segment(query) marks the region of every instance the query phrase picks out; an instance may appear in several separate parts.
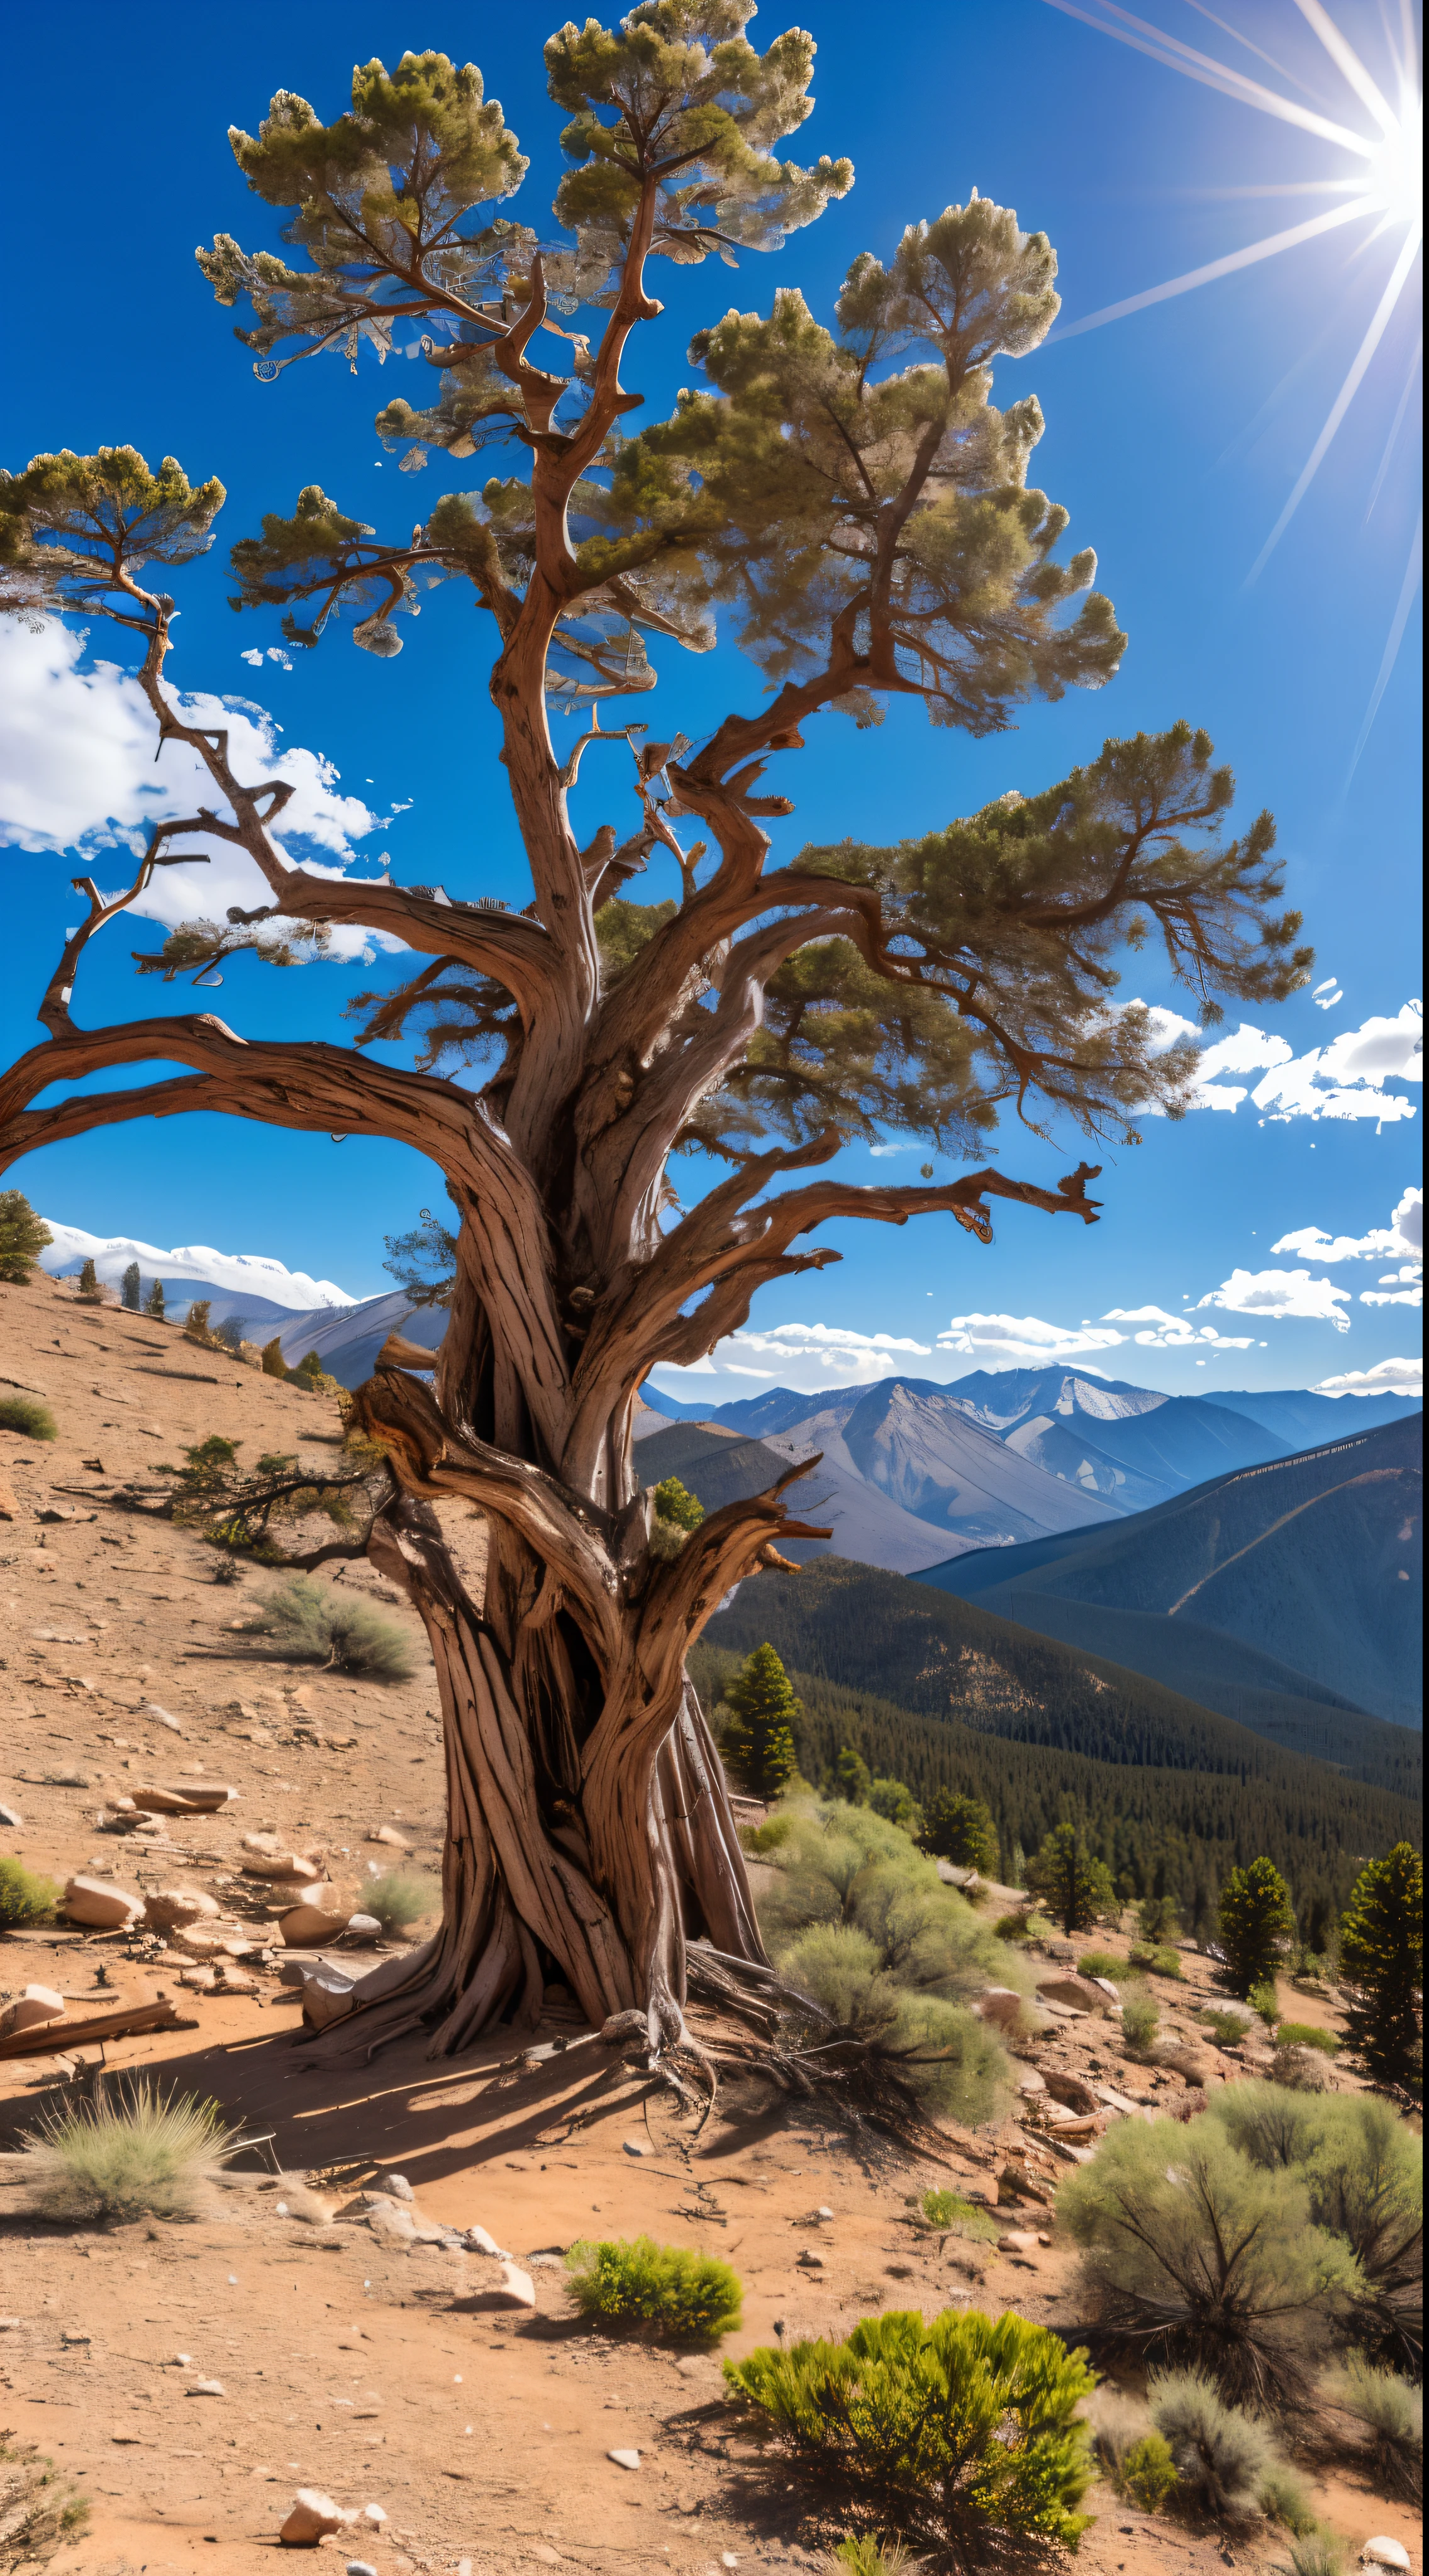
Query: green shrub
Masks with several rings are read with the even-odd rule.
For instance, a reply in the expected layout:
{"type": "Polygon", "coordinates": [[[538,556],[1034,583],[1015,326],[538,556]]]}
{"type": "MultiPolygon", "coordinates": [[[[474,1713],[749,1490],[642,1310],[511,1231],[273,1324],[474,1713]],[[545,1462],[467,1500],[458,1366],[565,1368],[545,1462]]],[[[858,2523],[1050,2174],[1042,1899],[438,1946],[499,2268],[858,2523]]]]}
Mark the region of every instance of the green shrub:
{"type": "Polygon", "coordinates": [[[659,1482],[654,1489],[654,1510],[657,1518],[667,1521],[687,1534],[697,1529],[706,1517],[705,1508],[697,1496],[687,1490],[679,1478],[672,1475],[659,1482]]]}
{"type": "Polygon", "coordinates": [[[1292,2542],[1289,2554],[1289,2567],[1284,2576],[1344,2576],[1344,2546],[1330,2531],[1318,2529],[1292,2542]]]}
{"type": "Polygon", "coordinates": [[[1350,2416],[1366,2440],[1379,2481],[1390,2491],[1418,2502],[1422,2496],[1423,2391],[1401,2376],[1371,2367],[1357,2354],[1325,2385],[1332,2402],[1350,2416]]]}
{"type": "Polygon", "coordinates": [[[420,1873],[394,1868],[369,1883],[362,1891],[361,1910],[375,1918],[388,1935],[399,1933],[432,1911],[441,1899],[437,1883],[420,1873]]]}
{"type": "Polygon", "coordinates": [[[1089,1978],[1104,1978],[1113,1982],[1125,1978],[1127,1963],[1113,1954],[1097,1951],[1091,1951],[1081,1958],[1077,1964],[1079,1974],[1089,1978]]]}
{"type": "Polygon", "coordinates": [[[726,2382],[754,2411],[761,2438],[781,2462],[810,2481],[822,2504],[963,2563],[986,2564],[1020,2546],[1075,2546],[1088,2518],[1076,2512],[1092,2476],[1087,2433],[1075,2412],[1093,2384],[1080,2354],[1069,2355],[1054,2335],[1009,2313],[995,2322],[980,2314],[947,2311],[928,2324],[915,2312],[896,2312],[861,2322],[845,2343],[806,2342],[786,2352],[763,2348],[725,2367],[726,2382]]]}
{"type": "Polygon", "coordinates": [[[1262,1981],[1253,1987],[1246,1999],[1251,2009],[1268,2028],[1273,2030],[1281,2017],[1274,1979],[1262,1981]]]}
{"type": "Polygon", "coordinates": [[[766,1858],[781,1849],[789,1840],[795,1829],[795,1820],[788,1812],[781,1812],[768,1817],[758,1825],[741,1828],[741,1836],[745,1849],[755,1857],[766,1858]]]}
{"type": "Polygon", "coordinates": [[[1151,2432],[1132,2445],[1125,2455],[1122,2473],[1123,2490],[1145,2513],[1154,2514],[1178,2483],[1178,2475],[1173,2454],[1164,2436],[1158,2432],[1151,2432]]]}
{"type": "Polygon", "coordinates": [[[310,1662],[376,1680],[400,1680],[409,1677],[414,1667],[410,1643],[404,1631],[365,1602],[346,1596],[306,1575],[298,1575],[268,1600],[243,1633],[270,1638],[273,1654],[286,1660],[310,1662]]]}
{"type": "Polygon", "coordinates": [[[1281,2462],[1271,2467],[1261,2484],[1259,2502],[1262,2513],[1297,2537],[1308,2537],[1316,2529],[1316,2518],[1308,2490],[1303,2480],[1291,2469],[1281,2462]]]}
{"type": "Polygon", "coordinates": [[[918,1837],[922,1823],[922,1811],[904,1782],[892,1778],[874,1777],[870,1783],[867,1803],[871,1811],[894,1825],[906,1834],[918,1837]]]}
{"type": "Polygon", "coordinates": [[[1180,1956],[1174,1949],[1141,1943],[1132,1945],[1128,1965],[1167,1978],[1182,1980],[1183,1974],[1180,1956]]]}
{"type": "Polygon", "coordinates": [[[44,1921],[58,1903],[62,1892],[58,1883],[43,1874],[31,1872],[19,1859],[0,1857],[0,1932],[22,1929],[44,1921]]]}
{"type": "Polygon", "coordinates": [[[920,1854],[902,1831],[868,1807],[836,1802],[810,1803],[790,1811],[790,1830],[771,1856],[780,1875],[759,1899],[759,1921],[771,1943],[780,1949],[818,1925],[856,1930],[874,1946],[877,1966],[902,1985],[952,2001],[971,2001],[990,1984],[1006,1980],[1006,1962],[965,1897],[939,1880],[935,1864],[920,1854]]]}
{"type": "Polygon", "coordinates": [[[998,1918],[991,1928],[995,1938],[1007,1944],[1022,1944],[1035,1937],[1041,1937],[1044,1927],[1037,1923],[1029,1909],[1018,1909],[998,1918]]]}
{"type": "Polygon", "coordinates": [[[1165,1895],[1147,1897],[1141,1901],[1137,1909],[1137,1918],[1140,1930],[1145,1940],[1153,1945],[1171,1942],[1178,1936],[1180,1929],[1179,1911],[1174,1901],[1165,1895]]]}
{"type": "Polygon", "coordinates": [[[925,2191],[920,2204],[922,2218],[931,2229],[985,2242],[995,2242],[999,2231],[997,2223],[984,2208],[966,2199],[947,2188],[925,2191]]]}
{"type": "Polygon", "coordinates": [[[1422,2141],[1388,2104],[1368,2096],[1294,2094],[1269,2083],[1226,2086],[1214,2103],[1212,2114],[1240,2153],[1273,2176],[1290,2175],[1305,2190],[1311,2219],[1348,2245],[1358,2267],[1345,2322],[1351,2338],[1377,2361],[1418,2374],[1422,2368],[1422,2141]]]}
{"type": "Polygon", "coordinates": [[[1229,2007],[1208,2006],[1198,2011],[1195,2016],[1198,2023],[1212,2034],[1218,2046],[1223,2048],[1241,2045],[1254,2028],[1253,2018],[1246,2012],[1229,2007]]]}
{"type": "Polygon", "coordinates": [[[53,2114],[24,2139],[22,2179],[29,2187],[32,2204],[45,2216],[57,2219],[119,2221],[142,2215],[175,2215],[189,2208],[200,2176],[232,2149],[234,2139],[216,2103],[155,2089],[143,2077],[122,2083],[113,2095],[53,2114]]]}
{"type": "Polygon", "coordinates": [[[1346,2313],[1357,2282],[1356,2264],[1344,2239],[1313,2223],[1307,2186],[1284,2170],[1272,2174],[1234,2146],[1219,2119],[1204,2113],[1183,2126],[1171,2120],[1119,2124],[1101,2143],[1091,2163],[1064,2177],[1058,2191],[1058,2215],[1083,2253],[1079,2287],[1092,2353],[1117,2353],[1144,2366],[1185,2368],[1207,2374],[1228,2398],[1260,2405],[1295,2402],[1305,2394],[1307,2362],[1346,2313]]]}
{"type": "Polygon", "coordinates": [[[41,1401],[23,1393],[0,1394],[0,1428],[40,1441],[54,1441],[57,1437],[57,1424],[51,1410],[41,1401]]]}
{"type": "Polygon", "coordinates": [[[989,1876],[996,1874],[998,1859],[997,1837],[991,1812],[981,1799],[943,1787],[937,1788],[925,1803],[920,1843],[927,1853],[989,1876]]]}
{"type": "Polygon", "coordinates": [[[1124,2042],[1136,2052],[1148,2051],[1155,2043],[1160,2021],[1160,2008],[1155,1998],[1143,1993],[1129,1996],[1123,2002],[1121,2025],[1124,2042]]]}
{"type": "Polygon", "coordinates": [[[833,2576],[835,2571],[852,2571],[852,2576],[917,2576],[922,2562],[915,2562],[911,2553],[900,2541],[887,2542],[873,2535],[860,2538],[849,2536],[840,2541],[824,2563],[833,2576]]]}
{"type": "Polygon", "coordinates": [[[967,2008],[930,1992],[909,1991],[884,1969],[876,1943],[850,1924],[815,1925],[775,1956],[780,1974],[831,2017],[839,2038],[858,2043],[891,2074],[908,2086],[931,2117],[948,2117],[972,2126],[992,2116],[999,2102],[1006,2070],[1005,2056],[997,2037],[967,2008]]]}
{"type": "Polygon", "coordinates": [[[740,2325],[742,2288],[729,2264],[680,2247],[662,2246],[644,2234],[633,2240],[575,2243],[566,2255],[570,2292],[582,2314],[612,2324],[659,2330],[675,2341],[712,2345],[740,2325]]]}
{"type": "Polygon", "coordinates": [[[1171,2451],[1181,2498],[1207,2516],[1219,2521],[1244,2522],[1260,2514],[1263,2488],[1280,2466],[1268,2429],[1225,2401],[1211,2376],[1190,2370],[1152,2379],[1147,2390],[1152,2421],[1171,2451]]]}
{"type": "Polygon", "coordinates": [[[1297,2022],[1282,2021],[1275,2034],[1277,2047],[1310,2047],[1330,2057],[1338,2056],[1341,2042],[1334,2034],[1319,2027],[1297,2022]]]}

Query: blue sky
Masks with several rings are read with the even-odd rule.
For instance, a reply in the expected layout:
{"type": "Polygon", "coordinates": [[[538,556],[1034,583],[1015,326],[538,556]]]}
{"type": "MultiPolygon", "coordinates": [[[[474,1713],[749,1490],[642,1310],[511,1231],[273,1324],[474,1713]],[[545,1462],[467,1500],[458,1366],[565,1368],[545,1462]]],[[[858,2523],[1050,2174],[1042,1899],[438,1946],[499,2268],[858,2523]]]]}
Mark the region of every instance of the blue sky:
{"type": "MultiPolygon", "coordinates": [[[[1181,1393],[1365,1377],[1418,1346],[1409,1304],[1409,1256],[1390,1219],[1419,1171],[1402,1011],[1417,991],[1418,638],[1412,617],[1364,749],[1355,757],[1414,545],[1419,396],[1411,297],[1401,301],[1311,489],[1263,571],[1248,578],[1342,383],[1404,238],[1363,219],[1276,259],[999,367],[998,399],[1037,392],[1048,420],[1035,477],[1071,510],[1070,543],[1092,545],[1131,645],[1110,689],[1025,712],[1018,732],[980,743],[930,728],[905,704],[872,736],[827,716],[777,779],[798,812],[776,828],[776,855],[847,832],[887,841],[1055,778],[1104,739],[1189,716],[1236,768],[1245,816],[1268,803],[1332,1007],[1305,994],[1256,1023],[1272,1044],[1252,1070],[1218,1076],[1249,1091],[1289,1053],[1278,1097],[1149,1124],[1142,1147],[1106,1156],[1098,1228],[1005,1210],[989,1251],[941,1221],[835,1230],[841,1266],[763,1293],[743,1349],[719,1354],[720,1395],[869,1376],[892,1364],[940,1378],[1044,1351],[1181,1393]],[[1149,1305],[1223,1337],[1197,1351],[1152,1323],[1103,1319],[1149,1305]],[[1224,1289],[1266,1270],[1304,1273],[1304,1288],[1224,1289]],[[1383,1117],[1324,1115],[1329,1092],[1383,1117]],[[1301,1062],[1340,1041],[1332,1067],[1301,1062]]],[[[478,60],[534,164],[515,211],[542,225],[560,164],[539,56],[548,13],[255,3],[237,17],[201,13],[156,62],[107,6],[66,12],[66,49],[86,73],[66,95],[63,188],[34,173],[12,210],[0,462],[125,439],[229,486],[217,547],[182,583],[174,682],[267,710],[325,858],[390,856],[395,877],[526,899],[485,688],[491,632],[452,589],[434,595],[398,662],[377,662],[337,634],[291,667],[239,658],[279,643],[277,621],[226,607],[225,547],[310,480],[390,530],[416,515],[370,425],[380,399],[412,388],[410,368],[311,364],[261,387],[193,263],[193,246],[223,228],[254,249],[276,238],[229,156],[227,125],[255,126],[280,85],[337,114],[354,59],[428,45],[478,60]]],[[[666,311],[624,372],[657,417],[689,374],[689,331],[796,282],[824,318],[851,257],[978,187],[1049,233],[1060,254],[1064,327],[1333,203],[1289,192],[1356,167],[1339,148],[1188,79],[1039,0],[896,7],[876,19],[849,0],[803,0],[820,49],[805,147],[854,157],[854,192],[775,258],[659,274],[666,311]]],[[[264,1254],[363,1294],[385,1287],[381,1238],[441,1199],[438,1175],[415,1155],[204,1120],[137,1125],[39,1153],[11,1175],[48,1214],[91,1231],[264,1254]]],[[[151,774],[124,685],[94,662],[130,663],[126,639],[95,630],[88,646],[7,638],[5,1019],[17,1053],[72,909],[77,852],[113,887],[151,774]]],[[[1166,0],[1156,23],[1361,129],[1367,118],[1289,0],[1242,0],[1234,26],[1282,67],[1274,74],[1181,0],[1166,0]]],[[[397,971],[383,960],[276,971],[234,962],[218,1009],[241,1033],[345,1037],[349,994],[397,971]]],[[[128,955],[159,932],[119,922],[89,954],[75,1007],[86,1021],[194,1008],[187,986],[135,985],[128,955]]],[[[664,662],[654,721],[696,735],[761,685],[733,653],[664,662]]],[[[1053,1180],[1081,1151],[1006,1128],[990,1159],[1027,1178],[1053,1180]]],[[[9,43],[19,94],[49,94],[54,31],[32,14],[9,43]]],[[[1378,11],[1335,0],[1335,17],[1383,82],[1391,75],[1378,11]]],[[[472,471],[438,458],[416,484],[420,512],[472,471]]],[[[1135,963],[1122,990],[1186,1011],[1163,975],[1135,963]]],[[[587,772],[576,817],[584,832],[622,805],[587,772]]],[[[859,1149],[854,1175],[912,1177],[915,1158],[875,1163],[859,1149]]],[[[767,44],[786,19],[767,4],[750,33],[767,44]]]]}

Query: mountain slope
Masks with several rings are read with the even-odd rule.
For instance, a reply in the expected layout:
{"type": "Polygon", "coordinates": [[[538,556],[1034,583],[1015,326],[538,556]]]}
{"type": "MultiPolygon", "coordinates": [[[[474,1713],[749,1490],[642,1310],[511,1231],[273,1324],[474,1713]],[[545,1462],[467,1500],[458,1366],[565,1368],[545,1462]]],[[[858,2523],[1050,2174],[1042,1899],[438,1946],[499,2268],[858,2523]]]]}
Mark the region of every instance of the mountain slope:
{"type": "Polygon", "coordinates": [[[279,1334],[281,1353],[291,1367],[315,1348],[326,1372],[347,1388],[356,1388],[371,1374],[384,1340],[393,1331],[433,1352],[446,1334],[447,1310],[435,1307],[414,1307],[405,1291],[397,1290],[364,1301],[337,1316],[299,1316],[279,1334]]]}
{"type": "MultiPolygon", "coordinates": [[[[831,1550],[901,1573],[911,1573],[943,1557],[948,1537],[905,1512],[857,1476],[826,1462],[785,1491],[788,1508],[814,1525],[832,1527],[832,1542],[789,1541],[782,1550],[802,1564],[831,1550]]],[[[647,1487],[675,1475],[711,1510],[770,1488],[791,1461],[771,1445],[726,1432],[681,1422],[639,1440],[636,1453],[639,1476],[647,1487]]]]}
{"type": "Polygon", "coordinates": [[[1418,1400],[1390,1394],[1336,1398],[1305,1390],[1290,1389],[1270,1391],[1217,1391],[1214,1401],[1217,1408],[1237,1412],[1281,1438],[1290,1450],[1343,1438],[1348,1434],[1416,1417],[1422,1412],[1418,1400]]]}
{"type": "Polygon", "coordinates": [[[1103,1520],[1115,1505],[1050,1476],[972,1421],[937,1388],[894,1379],[864,1392],[853,1405],[834,1399],[783,1433],[765,1433],[768,1444],[790,1459],[821,1449],[828,1467],[857,1478],[898,1507],[972,1547],[1005,1545],[1049,1531],[1083,1528],[1103,1520]]]}
{"type": "Polygon", "coordinates": [[[236,1300],[234,1311],[294,1314],[315,1309],[349,1308],[352,1299],[336,1283],[289,1271],[280,1261],[262,1256],[222,1253],[211,1247],[197,1245],[165,1250],[133,1238],[102,1237],[44,1218],[54,1240],[40,1257],[38,1266],[56,1278],[78,1272],[85,1258],[93,1258],[100,1281],[117,1287],[127,1266],[137,1261],[146,1288],[156,1275],[178,1292],[179,1302],[206,1286],[229,1294],[236,1300]]]}
{"type": "MultiPolygon", "coordinates": [[[[1279,1662],[1344,1703],[1407,1726],[1420,1723],[1418,1679],[1423,1596],[1416,1544],[1422,1510],[1422,1423],[1416,1416],[1209,1483],[1172,1502],[1078,1540],[1045,1540],[1027,1548],[955,1560],[924,1577],[933,1586],[1011,1615],[1031,1617],[1035,1593],[1040,1621],[1048,1595],[1108,1612],[1143,1614],[1161,1623],[1154,1653],[1158,1672],[1190,1675],[1207,1650],[1189,1631],[1215,1631],[1279,1662]]],[[[1129,1638],[1111,1621],[1096,1631],[1109,1653],[1129,1638]]],[[[1079,1619],[1078,1642],[1089,1643],[1094,1630],[1079,1619]]]]}

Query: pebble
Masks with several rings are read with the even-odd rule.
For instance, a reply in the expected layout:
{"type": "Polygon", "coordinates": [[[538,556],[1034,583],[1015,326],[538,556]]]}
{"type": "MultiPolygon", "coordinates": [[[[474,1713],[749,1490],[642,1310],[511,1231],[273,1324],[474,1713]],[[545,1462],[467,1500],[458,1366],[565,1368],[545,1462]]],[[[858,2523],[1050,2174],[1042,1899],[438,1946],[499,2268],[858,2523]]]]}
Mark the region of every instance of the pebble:
{"type": "Polygon", "coordinates": [[[618,2448],[609,2450],[606,2456],[610,2461],[628,2471],[637,2471],[640,2466],[640,2455],[638,2450],[618,2448]]]}
{"type": "Polygon", "coordinates": [[[509,2260],[502,2260],[501,2265],[501,2281],[499,2295],[508,2306],[533,2311],[536,2305],[534,2285],[528,2273],[509,2260]]]}
{"type": "Polygon", "coordinates": [[[185,2393],[192,2395],[224,2397],[226,2393],[222,2384],[217,2380],[201,2380],[191,2385],[185,2393]]]}
{"type": "Polygon", "coordinates": [[[829,2206],[820,2205],[816,2213],[819,2220],[825,2222],[833,2220],[834,2212],[829,2206]]]}
{"type": "Polygon", "coordinates": [[[623,2151],[629,2156],[636,2158],[645,2157],[653,2153],[653,2148],[647,2143],[628,2139],[623,2142],[623,2151]]]}
{"type": "Polygon", "coordinates": [[[23,1832],[25,1828],[22,1814],[11,1805],[0,1801],[0,1824],[10,1831],[23,1832]]]}
{"type": "Polygon", "coordinates": [[[822,2253],[809,2249],[803,2249],[797,2259],[799,2268],[818,2269],[825,2269],[825,2258],[822,2253]]]}

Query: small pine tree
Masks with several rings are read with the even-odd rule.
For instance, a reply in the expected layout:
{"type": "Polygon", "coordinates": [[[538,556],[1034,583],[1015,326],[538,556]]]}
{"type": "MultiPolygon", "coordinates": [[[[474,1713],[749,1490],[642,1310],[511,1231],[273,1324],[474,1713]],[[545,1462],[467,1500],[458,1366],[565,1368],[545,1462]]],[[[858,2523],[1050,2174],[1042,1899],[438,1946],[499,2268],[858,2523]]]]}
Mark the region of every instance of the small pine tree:
{"type": "Polygon", "coordinates": [[[868,1765],[854,1748],[844,1746],[838,1755],[830,1773],[826,1775],[825,1786],[828,1792],[854,1805],[868,1804],[872,1783],[872,1775],[868,1765]]]}
{"type": "Polygon", "coordinates": [[[1418,2093],[1422,2086],[1423,1863],[1408,1841],[1397,1844],[1384,1859],[1371,1861],[1357,1879],[1339,1929],[1340,1974],[1349,1993],[1348,2039],[1371,2076],[1418,2093]]]}
{"type": "Polygon", "coordinates": [[[803,1707],[793,1691],[781,1660],[771,1644],[755,1648],[726,1688],[725,1701],[731,1714],[723,1735],[722,1750],[726,1765],[749,1794],[767,1800],[779,1796],[798,1766],[792,1727],[803,1707]]]}
{"type": "Polygon", "coordinates": [[[240,1354],[245,1340],[245,1319],[234,1316],[226,1319],[217,1326],[213,1336],[214,1340],[236,1356],[240,1354]]]}
{"type": "Polygon", "coordinates": [[[1116,1903],[1110,1872],[1102,1861],[1089,1852],[1076,1826],[1066,1821],[1047,1834],[1037,1854],[1025,1866],[1026,1886],[1042,1899],[1051,1913],[1060,1921],[1066,1936],[1088,1929],[1116,1903]]]}
{"type": "Polygon", "coordinates": [[[85,1257],[79,1275],[77,1293],[82,1302],[98,1303],[103,1302],[104,1293],[93,1258],[85,1257]]]}
{"type": "Polygon", "coordinates": [[[0,1279],[9,1284],[24,1285],[40,1253],[52,1243],[53,1236],[19,1189],[0,1190],[0,1279]]]}
{"type": "Polygon", "coordinates": [[[921,1846],[926,1852],[961,1867],[975,1869],[990,1877],[996,1873],[998,1858],[997,1838],[992,1816],[985,1803],[969,1795],[940,1786],[925,1804],[921,1846]]]}
{"type": "Polygon", "coordinates": [[[166,1318],[166,1306],[162,1279],[155,1278],[145,1301],[143,1310],[153,1321],[164,1322],[166,1318]]]}
{"type": "Polygon", "coordinates": [[[129,1264],[123,1274],[121,1285],[121,1303],[126,1311],[139,1312],[141,1302],[141,1282],[139,1265],[136,1261],[129,1264]]]}
{"type": "Polygon", "coordinates": [[[184,1327],[185,1337],[206,1346],[210,1343],[212,1337],[209,1320],[211,1305],[211,1299],[193,1300],[188,1309],[184,1327]]]}
{"type": "Polygon", "coordinates": [[[281,1351],[279,1338],[275,1336],[262,1350],[261,1363],[264,1374],[287,1381],[290,1373],[281,1351]]]}
{"type": "Polygon", "coordinates": [[[1285,1944],[1295,1937],[1295,1920],[1288,1888],[1277,1867],[1263,1855],[1244,1868],[1231,1871],[1221,1891],[1218,1912],[1218,1938],[1234,1993],[1246,1999],[1254,1986],[1273,1981],[1283,1962],[1285,1944]]]}
{"type": "Polygon", "coordinates": [[[315,1391],[323,1375],[322,1364],[317,1350],[310,1350],[289,1374],[290,1382],[301,1385],[308,1391],[315,1391]]]}
{"type": "Polygon", "coordinates": [[[705,1508],[696,1495],[687,1490],[679,1478],[672,1475],[658,1483],[655,1489],[655,1514],[687,1533],[699,1528],[706,1516],[705,1508]]]}

